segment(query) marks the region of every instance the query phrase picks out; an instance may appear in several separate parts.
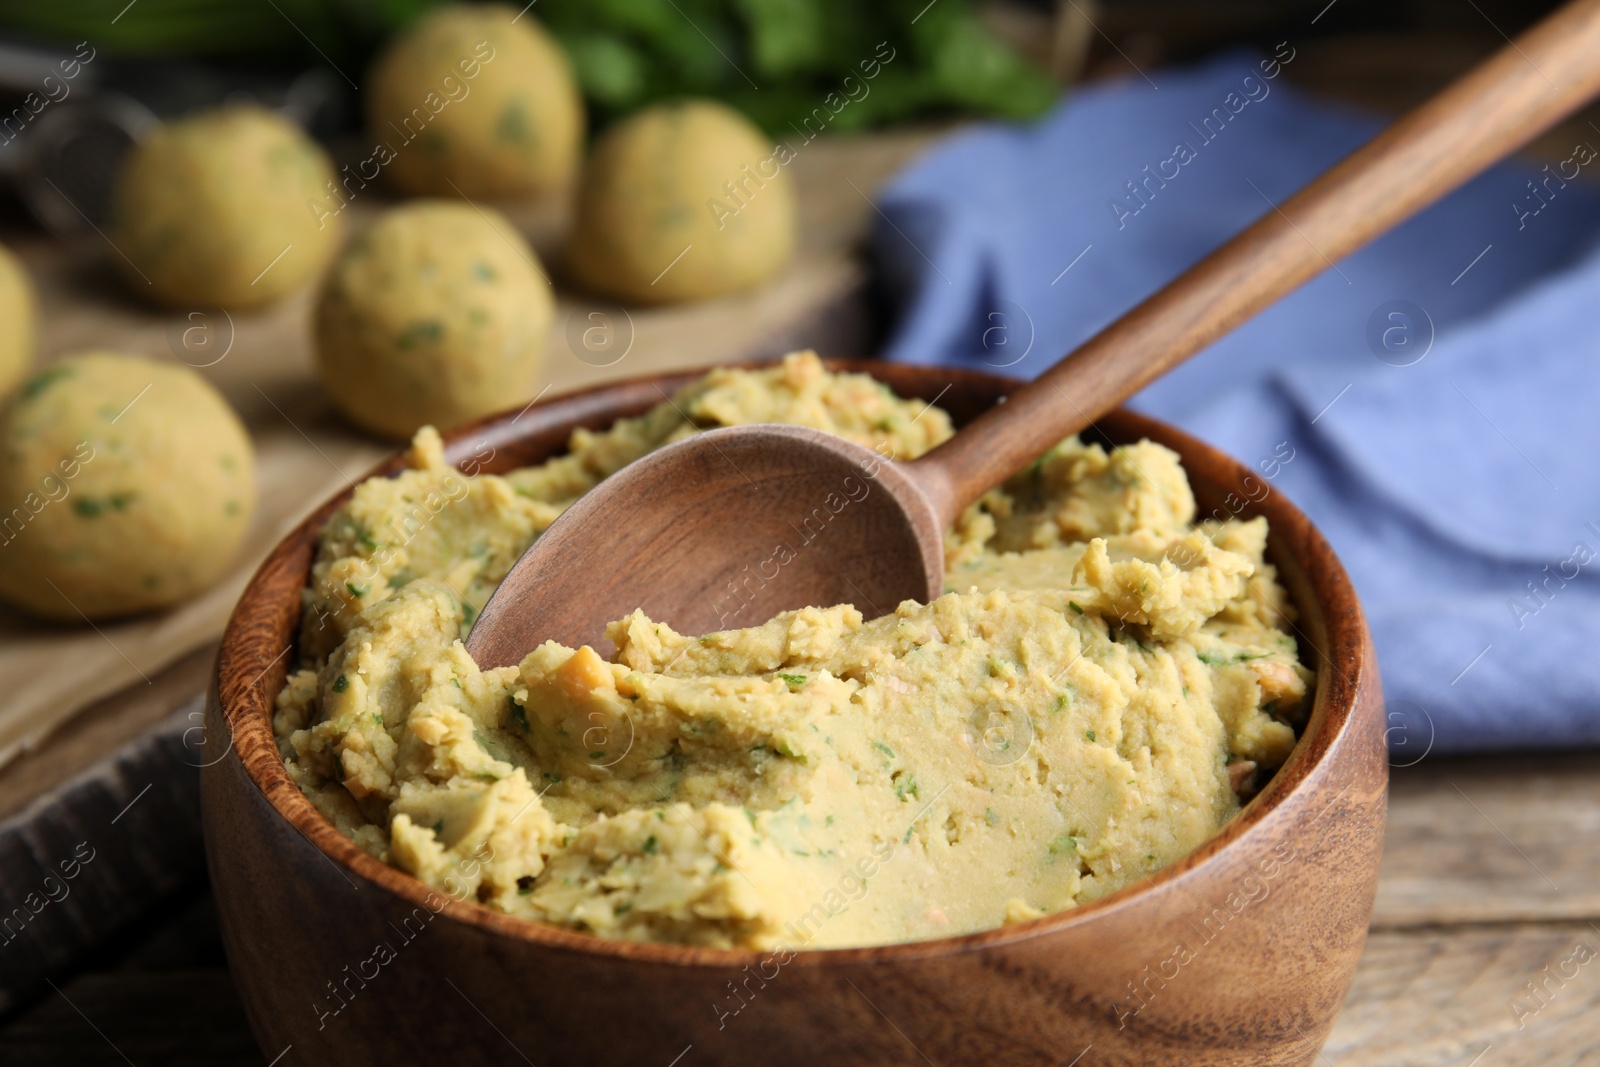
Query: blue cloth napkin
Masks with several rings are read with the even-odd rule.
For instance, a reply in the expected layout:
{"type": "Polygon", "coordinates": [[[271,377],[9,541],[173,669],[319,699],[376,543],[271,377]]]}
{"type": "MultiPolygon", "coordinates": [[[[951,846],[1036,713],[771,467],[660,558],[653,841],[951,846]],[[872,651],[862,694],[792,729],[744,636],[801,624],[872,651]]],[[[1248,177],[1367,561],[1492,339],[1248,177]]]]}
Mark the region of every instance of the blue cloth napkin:
{"type": "MultiPolygon", "coordinates": [[[[1545,170],[1521,163],[1497,168],[1319,277],[1136,396],[1131,406],[1179,425],[1262,471],[1319,525],[1351,572],[1375,635],[1390,708],[1390,745],[1397,764],[1437,751],[1600,743],[1600,290],[1600,129],[1545,170]]],[[[1198,67],[1082,91],[1034,127],[984,126],[951,138],[895,178],[882,192],[873,252],[900,314],[885,355],[897,361],[975,366],[1032,377],[1375,133],[1381,122],[1298,94],[1282,74],[1294,51],[1282,46],[1277,57],[1230,53],[1198,67]]]]}

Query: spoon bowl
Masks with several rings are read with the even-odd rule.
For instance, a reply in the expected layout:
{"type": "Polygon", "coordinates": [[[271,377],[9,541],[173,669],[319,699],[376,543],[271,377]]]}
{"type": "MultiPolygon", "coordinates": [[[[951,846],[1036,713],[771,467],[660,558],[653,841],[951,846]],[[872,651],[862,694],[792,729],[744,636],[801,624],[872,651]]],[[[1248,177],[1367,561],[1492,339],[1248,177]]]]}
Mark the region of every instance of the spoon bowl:
{"type": "Polygon", "coordinates": [[[548,528],[505,580],[514,587],[493,597],[470,632],[466,648],[482,668],[512,665],[546,639],[586,644],[609,654],[605,626],[638,610],[689,635],[757,625],[786,609],[805,604],[855,603],[869,617],[885,614],[907,599],[926,601],[942,593],[944,521],[907,468],[868,448],[810,428],[758,423],[709,430],[655,451],[613,475],[578,500],[548,528]]]}

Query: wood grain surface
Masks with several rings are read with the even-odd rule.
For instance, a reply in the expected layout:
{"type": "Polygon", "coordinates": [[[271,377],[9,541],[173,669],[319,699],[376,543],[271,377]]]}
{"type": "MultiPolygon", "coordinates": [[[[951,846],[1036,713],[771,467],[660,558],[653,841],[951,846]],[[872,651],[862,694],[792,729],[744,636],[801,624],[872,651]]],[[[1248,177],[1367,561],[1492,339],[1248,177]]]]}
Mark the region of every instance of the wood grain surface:
{"type": "Polygon", "coordinates": [[[1600,1047],[1600,931],[1591,923],[1497,924],[1448,930],[1374,930],[1352,989],[1323,1054],[1326,1062],[1342,1067],[1402,1067],[1406,1065],[1453,1065],[1457,1067],[1575,1067],[1593,1065],[1600,1047]],[[1531,981],[1542,991],[1537,996],[1528,988],[1531,981]]]}
{"type": "Polygon", "coordinates": [[[1600,921],[1600,757],[1593,753],[1554,753],[1546,755],[1518,754],[1451,759],[1429,758],[1395,779],[1384,866],[1374,921],[1383,926],[1541,921],[1600,921]]]}

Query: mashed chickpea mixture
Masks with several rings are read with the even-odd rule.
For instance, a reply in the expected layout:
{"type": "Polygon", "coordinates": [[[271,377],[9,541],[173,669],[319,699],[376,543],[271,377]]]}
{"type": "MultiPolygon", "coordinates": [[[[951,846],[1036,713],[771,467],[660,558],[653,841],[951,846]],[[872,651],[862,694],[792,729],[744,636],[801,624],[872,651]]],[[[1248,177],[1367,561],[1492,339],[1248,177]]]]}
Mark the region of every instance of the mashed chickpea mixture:
{"type": "Polygon", "coordinates": [[[576,497],[641,454],[708,426],[778,420],[827,430],[899,458],[915,457],[951,434],[948,416],[858,375],[830,374],[809,352],[762,371],[715,370],[646,414],[601,432],[575,431],[568,455],[502,476],[462,474],[444,463],[437,434],[419,433],[404,474],[365,482],[325,529],[307,595],[300,664],[279,697],[275,726],[290,772],[316,806],[365,850],[456,897],[601,936],[730,947],[824,947],[905,941],[996,927],[1088,902],[1139,880],[1197,847],[1240,809],[1239,794],[1289,755],[1312,680],[1284,627],[1292,609],[1263,556],[1266,520],[1194,523],[1195,502],[1175,453],[1147,441],[1106,451],[1071,438],[968,510],[947,536],[947,594],[867,622],[853,605],[803,609],[748,628],[688,637],[637,613],[610,626],[614,657],[547,642],[514,667],[480,671],[460,644],[474,617],[522,550],[576,497]]]}

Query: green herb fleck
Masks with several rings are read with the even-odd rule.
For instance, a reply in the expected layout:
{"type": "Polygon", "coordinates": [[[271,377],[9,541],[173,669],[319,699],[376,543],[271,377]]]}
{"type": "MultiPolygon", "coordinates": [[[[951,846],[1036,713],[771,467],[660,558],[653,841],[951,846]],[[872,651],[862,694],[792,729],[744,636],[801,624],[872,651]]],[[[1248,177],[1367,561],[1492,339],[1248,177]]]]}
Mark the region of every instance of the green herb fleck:
{"type": "Polygon", "coordinates": [[[908,796],[916,796],[920,799],[919,787],[915,775],[904,775],[896,778],[895,783],[896,795],[902,803],[908,802],[908,796]]]}
{"type": "Polygon", "coordinates": [[[1084,609],[1077,602],[1068,600],[1069,606],[1076,614],[1084,614],[1084,609]]]}
{"type": "Polygon", "coordinates": [[[991,808],[986,808],[984,815],[985,822],[990,827],[997,827],[1001,821],[1001,816],[991,808]]]}
{"type": "Polygon", "coordinates": [[[331,687],[333,693],[344,693],[348,688],[348,677],[342,674],[336,678],[331,687]]]}
{"type": "Polygon", "coordinates": [[[71,366],[62,366],[58,365],[44,370],[32,377],[23,388],[23,394],[25,398],[30,399],[35,398],[56,382],[72,376],[73,370],[71,366]]]}
{"type": "Polygon", "coordinates": [[[358,599],[362,598],[367,594],[368,590],[366,586],[353,582],[346,582],[345,585],[350,594],[358,599]]]}
{"type": "Polygon", "coordinates": [[[80,496],[73,501],[74,510],[80,517],[91,518],[97,517],[109,510],[114,511],[123,511],[136,495],[130,492],[111,493],[105,500],[97,500],[80,496]]]}
{"type": "Polygon", "coordinates": [[[518,762],[496,734],[487,733],[481,729],[473,729],[473,740],[489,757],[500,762],[513,763],[518,762]]]}
{"type": "Polygon", "coordinates": [[[523,142],[529,140],[531,130],[523,103],[520,99],[514,99],[505,106],[496,125],[496,135],[501,141],[523,142]]]}
{"type": "Polygon", "coordinates": [[[652,834],[645,841],[642,846],[643,853],[654,855],[658,850],[658,840],[656,836],[652,834]]]}
{"type": "Polygon", "coordinates": [[[558,783],[562,780],[560,776],[549,772],[545,772],[544,777],[553,783],[558,783]]]}
{"type": "Polygon", "coordinates": [[[396,338],[396,347],[402,350],[408,349],[422,343],[436,343],[442,338],[444,326],[436,320],[423,320],[409,324],[396,338]]]}
{"type": "Polygon", "coordinates": [[[871,742],[874,747],[891,759],[895,758],[895,753],[889,746],[882,742],[876,740],[871,742]]]}
{"type": "Polygon", "coordinates": [[[1048,849],[1051,854],[1059,854],[1077,849],[1078,845],[1076,838],[1070,835],[1063,835],[1049,843],[1048,849]]]}
{"type": "Polygon", "coordinates": [[[1214,655],[1209,653],[1199,652],[1196,657],[1202,662],[1212,666],[1218,666],[1245,662],[1266,657],[1269,653],[1249,653],[1243,652],[1237,653],[1230,657],[1214,655]]]}
{"type": "Polygon", "coordinates": [[[1091,730],[1087,730],[1085,734],[1086,739],[1092,742],[1096,740],[1096,736],[1095,731],[1091,730]]]}
{"type": "Polygon", "coordinates": [[[808,679],[806,675],[796,674],[787,674],[781,673],[777,676],[784,681],[793,689],[797,690],[804,687],[807,683],[808,679]]]}

